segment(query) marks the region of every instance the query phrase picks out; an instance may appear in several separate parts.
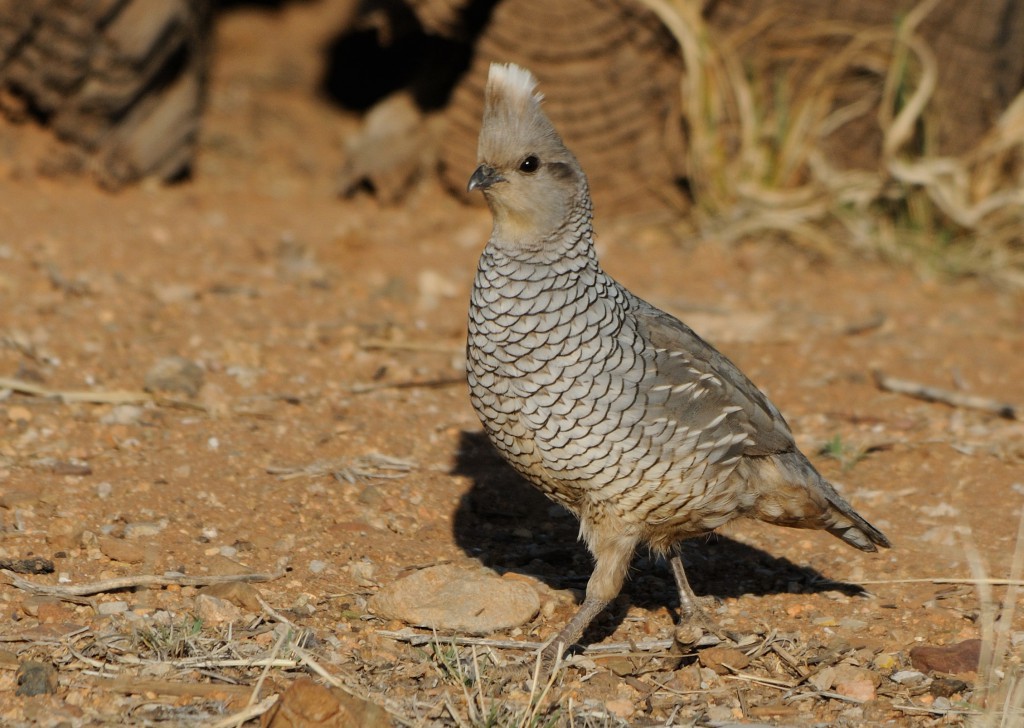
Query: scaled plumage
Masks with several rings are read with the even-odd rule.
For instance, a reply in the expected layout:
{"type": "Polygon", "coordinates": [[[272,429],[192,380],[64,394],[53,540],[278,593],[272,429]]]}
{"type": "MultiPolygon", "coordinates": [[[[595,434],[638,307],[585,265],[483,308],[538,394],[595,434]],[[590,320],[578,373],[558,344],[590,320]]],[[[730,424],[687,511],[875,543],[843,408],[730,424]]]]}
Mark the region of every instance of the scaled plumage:
{"type": "Polygon", "coordinates": [[[798,450],[783,416],[735,365],[678,320],[631,294],[601,269],[593,247],[590,198],[585,174],[542,110],[534,76],[516,65],[491,65],[478,150],[479,165],[468,186],[483,191],[494,218],[493,232],[482,254],[470,301],[467,367],[472,402],[492,443],[524,477],[579,517],[582,535],[596,561],[583,606],[545,653],[545,662],[580,638],[587,625],[620,590],[634,549],[643,543],[671,556],[684,616],[694,616],[697,611],[675,545],[742,516],[794,527],[824,529],[865,552],[890,544],[884,535],[859,516],[798,450]]]}

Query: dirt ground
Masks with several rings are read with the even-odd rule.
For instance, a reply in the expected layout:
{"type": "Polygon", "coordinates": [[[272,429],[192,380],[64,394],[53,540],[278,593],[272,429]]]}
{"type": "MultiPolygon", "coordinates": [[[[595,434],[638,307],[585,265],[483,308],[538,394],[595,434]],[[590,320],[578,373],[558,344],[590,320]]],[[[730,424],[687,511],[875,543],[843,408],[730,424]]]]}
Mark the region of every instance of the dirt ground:
{"type": "MultiPolygon", "coordinates": [[[[315,665],[391,714],[370,725],[714,725],[730,724],[959,725],[977,706],[979,676],[968,669],[948,680],[893,676],[915,669],[909,650],[986,636],[969,554],[978,552],[988,578],[1008,577],[1024,496],[1024,428],[1019,421],[881,391],[871,372],[1024,405],[1024,296],[971,281],[942,281],[856,258],[824,260],[775,241],[730,246],[680,233],[682,225],[605,221],[597,210],[600,252],[606,269],[631,289],[690,323],[734,360],[772,397],[817,465],[895,545],[878,556],[858,553],[828,535],[739,522],[686,551],[694,588],[722,600],[715,617],[735,636],[750,665],[731,670],[673,647],[642,653],[629,645],[671,638],[677,605],[666,564],[641,555],[622,596],[586,635],[589,642],[625,644],[620,652],[577,659],[544,695],[486,678],[467,687],[444,634],[432,646],[413,646],[381,633],[405,628],[369,613],[367,601],[378,589],[427,564],[480,565],[535,586],[545,607],[529,624],[489,637],[543,642],[569,618],[591,568],[572,521],[555,511],[494,459],[468,402],[462,360],[468,289],[490,223],[486,209],[463,206],[427,180],[402,207],[383,208],[369,196],[338,200],[334,181],[356,119],[316,95],[324,45],[337,31],[336,18],[315,2],[276,11],[240,9],[221,15],[209,105],[195,179],[169,188],[147,185],[110,196],[82,179],[48,179],[36,173],[32,156],[49,142],[33,127],[0,127],[0,374],[54,392],[93,392],[92,402],[0,389],[0,559],[52,559],[56,573],[23,578],[68,586],[125,576],[178,572],[193,577],[254,572],[276,577],[254,585],[267,607],[238,596],[242,616],[221,622],[190,584],[104,591],[68,601],[0,584],[0,723],[7,725],[210,725],[243,709],[262,675],[258,699],[280,694],[315,665]],[[153,366],[171,356],[196,364],[152,401],[114,401],[113,392],[141,393],[153,366]],[[53,665],[55,692],[28,698],[15,693],[27,659],[53,665]],[[303,652],[291,649],[285,623],[306,631],[303,652]]],[[[479,646],[479,662],[522,662],[529,652],[479,646]]],[[[1020,667],[1024,619],[1019,603],[1006,670],[1020,667]]]]}

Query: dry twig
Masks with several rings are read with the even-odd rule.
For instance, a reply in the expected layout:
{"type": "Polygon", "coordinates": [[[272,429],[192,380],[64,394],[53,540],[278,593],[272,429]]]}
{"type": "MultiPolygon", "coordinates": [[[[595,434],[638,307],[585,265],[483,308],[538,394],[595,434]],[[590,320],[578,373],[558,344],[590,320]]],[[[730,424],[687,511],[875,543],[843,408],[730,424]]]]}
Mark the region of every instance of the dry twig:
{"type": "Polygon", "coordinates": [[[873,376],[879,389],[905,395],[926,401],[946,404],[950,406],[981,410],[1008,419],[1020,419],[1018,408],[1011,404],[985,397],[947,390],[889,376],[875,369],[873,376]]]}
{"type": "Polygon", "coordinates": [[[139,587],[164,586],[174,585],[183,586],[206,586],[214,584],[237,582],[263,582],[275,580],[283,576],[285,572],[239,574],[195,577],[182,575],[178,576],[138,575],[108,579],[80,585],[50,585],[40,584],[20,577],[8,570],[0,570],[8,579],[12,586],[37,595],[53,596],[61,598],[83,596],[139,587]]]}
{"type": "Polygon", "coordinates": [[[1001,578],[961,578],[939,577],[926,577],[922,578],[885,579],[877,580],[858,580],[859,584],[866,585],[923,583],[940,584],[979,585],[998,586],[1013,586],[1024,587],[1024,580],[1001,578]]]}
{"type": "Polygon", "coordinates": [[[55,398],[64,402],[82,402],[98,404],[122,404],[154,401],[154,397],[150,393],[139,391],[93,391],[59,390],[50,389],[41,385],[13,378],[0,377],[0,389],[8,389],[21,394],[46,398],[55,398]]]}
{"type": "MultiPolygon", "coordinates": [[[[459,646],[477,646],[528,651],[541,649],[547,645],[542,642],[534,642],[453,636],[440,638],[432,634],[418,633],[410,630],[400,631],[378,630],[377,635],[416,646],[439,640],[459,646]]],[[[616,642],[588,645],[581,653],[587,655],[600,655],[641,652],[645,653],[670,650],[676,643],[674,639],[663,639],[634,642],[616,642]]],[[[695,646],[702,647],[712,646],[720,643],[719,638],[710,634],[706,634],[698,640],[695,646]]]]}
{"type": "Polygon", "coordinates": [[[351,385],[349,391],[353,394],[363,394],[388,389],[433,388],[440,388],[455,385],[464,384],[466,380],[464,376],[458,377],[445,377],[433,380],[368,383],[358,383],[351,385]]]}
{"type": "Polygon", "coordinates": [[[97,678],[92,682],[95,687],[119,693],[136,694],[152,693],[180,697],[192,697],[211,698],[220,695],[228,695],[238,699],[245,699],[252,691],[248,686],[204,683],[187,683],[165,680],[128,677],[118,677],[116,678],[97,678]]]}
{"type": "Polygon", "coordinates": [[[463,344],[448,344],[424,342],[414,342],[390,341],[382,339],[371,339],[361,343],[361,348],[367,350],[392,350],[437,353],[453,355],[464,353],[465,348],[463,344]]]}
{"type": "Polygon", "coordinates": [[[414,462],[376,453],[354,458],[344,458],[317,461],[304,466],[269,466],[265,469],[268,474],[277,475],[280,480],[288,480],[299,477],[321,477],[329,474],[337,480],[352,483],[362,479],[390,479],[402,477],[416,466],[414,462]]]}
{"type": "Polygon", "coordinates": [[[63,403],[78,402],[92,404],[108,404],[113,405],[151,402],[159,406],[180,408],[207,412],[207,407],[201,403],[166,397],[142,391],[122,390],[102,391],[80,390],[64,390],[52,389],[30,382],[13,378],[0,377],[0,390],[10,390],[24,395],[54,399],[63,403]]]}

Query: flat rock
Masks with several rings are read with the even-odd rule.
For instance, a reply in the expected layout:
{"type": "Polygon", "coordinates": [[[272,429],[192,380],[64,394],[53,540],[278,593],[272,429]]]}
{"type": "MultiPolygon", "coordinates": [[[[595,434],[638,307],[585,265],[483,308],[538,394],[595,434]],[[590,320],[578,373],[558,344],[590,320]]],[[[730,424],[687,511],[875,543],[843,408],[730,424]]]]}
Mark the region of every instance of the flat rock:
{"type": "Polygon", "coordinates": [[[114,601],[100,602],[96,608],[97,613],[102,616],[107,616],[117,614],[121,614],[128,611],[129,606],[127,602],[119,600],[114,601]]]}
{"type": "Polygon", "coordinates": [[[227,582],[208,586],[202,589],[201,594],[217,598],[228,602],[249,612],[259,612],[261,608],[259,591],[251,584],[246,582],[227,582]]]}
{"type": "Polygon", "coordinates": [[[17,672],[17,681],[18,687],[15,693],[20,696],[35,696],[55,693],[57,688],[57,673],[51,663],[31,660],[20,663],[17,672]]]}
{"type": "Polygon", "coordinates": [[[742,670],[749,665],[751,659],[744,653],[737,649],[724,646],[716,646],[701,650],[698,654],[698,658],[702,666],[709,668],[719,675],[729,674],[734,670],[742,670]]]}
{"type": "Polygon", "coordinates": [[[204,373],[201,367],[196,363],[179,356],[170,356],[159,360],[145,375],[144,387],[147,392],[159,391],[183,393],[191,397],[195,397],[203,385],[204,373]]]}
{"type": "Polygon", "coordinates": [[[242,620],[244,615],[241,609],[233,603],[206,593],[200,593],[195,600],[195,614],[206,625],[219,625],[238,622],[242,620]]]}
{"type": "Polygon", "coordinates": [[[138,423],[142,418],[145,412],[144,408],[138,405],[130,404],[121,404],[114,407],[100,418],[101,424],[116,425],[133,425],[138,423]]]}
{"type": "Polygon", "coordinates": [[[466,569],[452,565],[441,565],[418,571],[387,586],[370,601],[370,607],[378,614],[422,627],[476,634],[484,634],[521,625],[530,620],[539,610],[539,596],[530,584],[501,578],[488,571],[466,569]]]}
{"type": "Polygon", "coordinates": [[[952,645],[942,646],[923,645],[912,648],[909,653],[913,667],[923,672],[938,672],[950,674],[959,674],[977,672],[979,664],[981,647],[981,639],[969,639],[952,645]]]}
{"type": "Polygon", "coordinates": [[[125,539],[129,539],[150,537],[158,535],[166,526],[166,522],[133,522],[125,525],[123,534],[125,539]]]}
{"type": "Polygon", "coordinates": [[[145,550],[136,543],[117,538],[107,537],[98,537],[98,547],[103,554],[112,560],[124,563],[142,563],[145,559],[145,550]]]}
{"type": "Polygon", "coordinates": [[[378,705],[335,689],[329,689],[314,682],[308,678],[300,677],[283,693],[281,699],[263,719],[262,725],[268,728],[346,728],[350,726],[360,726],[364,728],[390,728],[392,722],[386,711],[378,705]]]}
{"type": "Polygon", "coordinates": [[[835,667],[834,680],[834,689],[836,693],[863,702],[874,700],[877,695],[876,691],[881,679],[877,673],[868,669],[845,664],[841,664],[835,667]]]}

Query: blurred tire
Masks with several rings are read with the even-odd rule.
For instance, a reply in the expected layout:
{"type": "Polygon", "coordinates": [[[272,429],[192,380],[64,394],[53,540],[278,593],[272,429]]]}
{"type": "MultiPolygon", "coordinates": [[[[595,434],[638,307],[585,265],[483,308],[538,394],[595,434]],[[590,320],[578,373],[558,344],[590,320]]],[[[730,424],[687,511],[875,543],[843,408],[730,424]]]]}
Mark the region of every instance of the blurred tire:
{"type": "Polygon", "coordinates": [[[170,181],[188,174],[195,153],[206,80],[211,22],[211,0],[0,0],[0,110],[8,119],[18,122],[34,121],[48,127],[65,145],[42,162],[45,171],[55,173],[88,170],[107,188],[117,188],[148,176],[170,181]]]}

